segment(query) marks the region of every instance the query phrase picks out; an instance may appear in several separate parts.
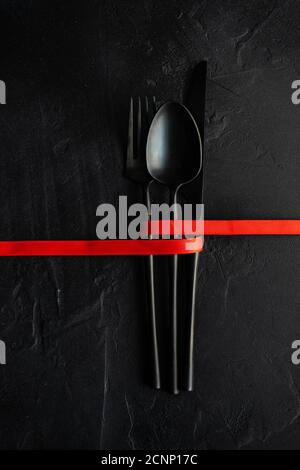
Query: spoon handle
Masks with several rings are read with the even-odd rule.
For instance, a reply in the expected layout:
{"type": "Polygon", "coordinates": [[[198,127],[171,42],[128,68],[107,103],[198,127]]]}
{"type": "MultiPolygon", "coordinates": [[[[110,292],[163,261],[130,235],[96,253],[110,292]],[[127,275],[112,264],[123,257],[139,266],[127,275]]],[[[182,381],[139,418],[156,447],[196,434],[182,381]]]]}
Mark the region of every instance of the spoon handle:
{"type": "MultiPolygon", "coordinates": [[[[178,255],[173,255],[171,259],[170,272],[171,287],[170,292],[171,316],[170,320],[171,352],[171,378],[170,389],[173,394],[179,394],[178,381],[178,322],[177,299],[177,289],[178,267],[178,255]]],[[[171,193],[171,201],[174,205],[175,208],[174,213],[174,220],[178,219],[176,207],[177,203],[177,189],[171,193]]]]}
{"type": "Polygon", "coordinates": [[[171,326],[170,330],[171,336],[171,380],[170,389],[173,394],[179,394],[178,383],[178,328],[177,297],[177,284],[178,262],[178,255],[173,255],[171,261],[171,265],[170,269],[171,273],[171,326]]]}

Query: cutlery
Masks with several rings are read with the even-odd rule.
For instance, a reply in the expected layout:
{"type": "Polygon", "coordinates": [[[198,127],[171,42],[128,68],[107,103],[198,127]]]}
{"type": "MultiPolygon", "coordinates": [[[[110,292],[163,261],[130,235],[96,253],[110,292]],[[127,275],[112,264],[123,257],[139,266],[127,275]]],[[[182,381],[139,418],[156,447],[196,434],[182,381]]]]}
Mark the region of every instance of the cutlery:
{"type": "MultiPolygon", "coordinates": [[[[139,97],[137,99],[131,98],[130,103],[128,141],[126,165],[126,176],[133,181],[140,184],[143,188],[145,203],[147,205],[149,218],[151,209],[150,187],[153,180],[148,171],[146,163],[146,145],[148,133],[151,123],[156,112],[156,101],[155,97],[147,97],[143,98],[139,97]]],[[[159,357],[155,301],[154,272],[154,257],[151,255],[147,257],[147,273],[149,288],[149,303],[150,319],[149,323],[150,329],[150,339],[152,352],[153,370],[153,387],[160,390],[161,383],[159,357]]]]}
{"type": "MultiPolygon", "coordinates": [[[[177,219],[177,196],[178,190],[181,186],[190,182],[197,176],[201,168],[202,156],[201,138],[196,124],[193,117],[186,107],[181,104],[174,102],[168,102],[161,107],[157,112],[150,127],[148,135],[146,151],[147,165],[149,173],[154,180],[168,187],[170,191],[170,201],[174,206],[174,218],[177,219]]],[[[170,302],[171,306],[170,333],[171,350],[170,355],[171,364],[170,371],[170,391],[174,394],[179,393],[178,384],[178,356],[177,305],[177,285],[178,255],[173,255],[170,266],[171,276],[170,302]]]]}

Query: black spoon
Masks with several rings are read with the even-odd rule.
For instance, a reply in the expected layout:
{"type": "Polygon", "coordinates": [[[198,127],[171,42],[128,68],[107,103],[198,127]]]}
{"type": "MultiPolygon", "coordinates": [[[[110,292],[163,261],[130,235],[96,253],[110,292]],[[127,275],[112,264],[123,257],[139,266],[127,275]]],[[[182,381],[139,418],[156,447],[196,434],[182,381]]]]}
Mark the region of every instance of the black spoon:
{"type": "MultiPolygon", "coordinates": [[[[202,160],[202,148],[200,135],[196,124],[191,114],[185,106],[175,102],[168,102],[162,106],[156,114],[153,120],[149,131],[147,143],[147,164],[148,170],[153,179],[165,185],[170,189],[171,195],[171,204],[177,204],[177,193],[179,188],[183,185],[193,180],[198,174],[201,168],[202,160]]],[[[171,273],[171,365],[170,390],[175,394],[179,393],[178,384],[177,316],[177,279],[178,255],[172,256],[171,273]]],[[[176,207],[175,205],[174,217],[177,218],[176,207]]]]}

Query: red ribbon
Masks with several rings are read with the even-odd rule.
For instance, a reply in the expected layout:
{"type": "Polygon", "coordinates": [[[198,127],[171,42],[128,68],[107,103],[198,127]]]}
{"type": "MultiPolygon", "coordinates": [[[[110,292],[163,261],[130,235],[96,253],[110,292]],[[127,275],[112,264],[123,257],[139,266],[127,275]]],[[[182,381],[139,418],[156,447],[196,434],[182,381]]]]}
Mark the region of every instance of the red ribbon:
{"type": "MultiPolygon", "coordinates": [[[[0,241],[0,256],[87,256],[110,255],[148,255],[153,254],[157,255],[186,254],[203,251],[203,236],[198,236],[194,238],[170,240],[44,240],[22,241],[0,241]]],[[[204,220],[204,235],[224,235],[228,236],[247,235],[300,235],[300,220],[204,220]]],[[[170,233],[181,233],[177,225],[181,221],[176,221],[175,225],[171,225],[170,233]]],[[[194,221],[197,227],[203,227],[203,221],[194,221]]],[[[203,232],[202,228],[199,235],[203,232]]],[[[162,233],[160,229],[158,233],[162,233]]]]}
{"type": "Polygon", "coordinates": [[[59,240],[17,241],[0,241],[0,256],[87,256],[110,255],[145,255],[158,254],[162,255],[179,254],[185,254],[199,252],[203,250],[203,237],[199,237],[192,239],[168,240],[59,240]]]}
{"type": "Polygon", "coordinates": [[[204,223],[204,235],[227,235],[231,236],[240,235],[300,235],[300,220],[206,220],[204,223]]]}

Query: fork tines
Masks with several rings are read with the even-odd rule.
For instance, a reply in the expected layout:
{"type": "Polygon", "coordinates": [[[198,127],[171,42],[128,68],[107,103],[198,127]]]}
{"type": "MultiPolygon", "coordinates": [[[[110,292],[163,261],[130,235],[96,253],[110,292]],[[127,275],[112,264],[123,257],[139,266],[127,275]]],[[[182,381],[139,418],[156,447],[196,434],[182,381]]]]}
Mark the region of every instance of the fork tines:
{"type": "Polygon", "coordinates": [[[131,98],[130,103],[129,119],[128,140],[127,154],[126,171],[126,175],[137,182],[143,183],[150,179],[146,164],[146,146],[149,129],[154,116],[156,112],[156,100],[154,96],[148,97],[149,96],[142,97],[138,96],[137,98],[131,98]]]}

